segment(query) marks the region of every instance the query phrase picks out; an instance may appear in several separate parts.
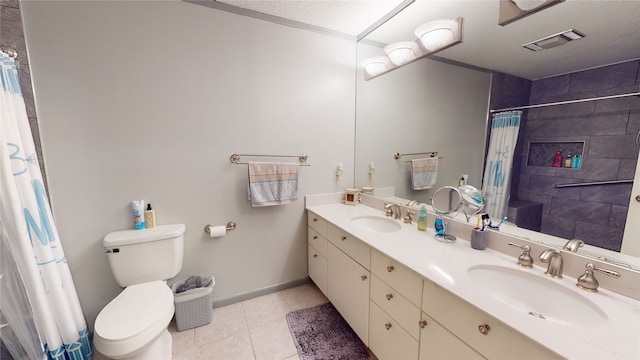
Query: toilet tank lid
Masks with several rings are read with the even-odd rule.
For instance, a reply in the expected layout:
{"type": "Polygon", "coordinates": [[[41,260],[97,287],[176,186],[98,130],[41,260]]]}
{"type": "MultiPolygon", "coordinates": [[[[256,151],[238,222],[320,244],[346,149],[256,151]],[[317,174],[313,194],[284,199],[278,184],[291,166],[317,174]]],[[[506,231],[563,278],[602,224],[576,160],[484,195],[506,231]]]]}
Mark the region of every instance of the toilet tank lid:
{"type": "Polygon", "coordinates": [[[153,228],[137,230],[130,229],[112,232],[104,236],[103,243],[104,247],[109,247],[127,245],[154,241],[172,238],[180,236],[184,234],[186,228],[185,224],[171,224],[167,225],[160,225],[153,228]]]}

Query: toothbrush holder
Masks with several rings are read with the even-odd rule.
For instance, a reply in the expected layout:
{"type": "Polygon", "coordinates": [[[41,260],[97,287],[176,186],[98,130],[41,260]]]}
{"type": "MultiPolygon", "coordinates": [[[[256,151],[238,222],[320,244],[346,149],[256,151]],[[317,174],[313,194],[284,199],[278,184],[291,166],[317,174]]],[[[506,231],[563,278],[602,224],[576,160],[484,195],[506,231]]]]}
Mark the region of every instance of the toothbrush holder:
{"type": "Polygon", "coordinates": [[[481,250],[485,250],[487,246],[487,232],[489,231],[484,231],[480,229],[473,229],[471,235],[470,244],[471,242],[471,247],[474,249],[481,250]]]}

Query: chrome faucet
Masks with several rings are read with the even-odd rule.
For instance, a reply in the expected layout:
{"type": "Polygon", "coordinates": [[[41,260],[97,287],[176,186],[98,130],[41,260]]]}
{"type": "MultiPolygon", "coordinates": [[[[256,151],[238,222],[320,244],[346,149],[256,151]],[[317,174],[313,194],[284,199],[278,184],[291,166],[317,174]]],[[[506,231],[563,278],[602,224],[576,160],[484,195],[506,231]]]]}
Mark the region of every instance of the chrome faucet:
{"type": "Polygon", "coordinates": [[[578,249],[584,245],[584,241],[577,239],[571,239],[573,240],[569,240],[564,246],[563,249],[569,251],[576,253],[578,252],[578,249]]]}
{"type": "Polygon", "coordinates": [[[402,218],[401,214],[401,210],[399,205],[394,203],[389,203],[384,205],[385,213],[387,217],[393,217],[396,219],[400,219],[402,218]]]}
{"type": "Polygon", "coordinates": [[[548,263],[548,267],[545,273],[547,275],[554,278],[559,279],[563,278],[563,259],[560,251],[555,249],[547,249],[540,254],[539,259],[544,263],[548,263]]]}

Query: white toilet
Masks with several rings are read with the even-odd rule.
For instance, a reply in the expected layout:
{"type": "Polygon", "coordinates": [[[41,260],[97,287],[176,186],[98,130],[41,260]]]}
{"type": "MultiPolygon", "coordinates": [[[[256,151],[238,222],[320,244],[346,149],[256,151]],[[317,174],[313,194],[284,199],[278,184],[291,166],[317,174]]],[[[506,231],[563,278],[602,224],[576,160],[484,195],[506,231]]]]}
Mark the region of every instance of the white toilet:
{"type": "Polygon", "coordinates": [[[150,229],[117,231],[105,235],[103,242],[111,270],[117,282],[124,290],[101,310],[95,322],[93,342],[96,350],[107,357],[114,359],[172,359],[172,340],[167,328],[175,311],[173,292],[165,281],[179,274],[182,268],[185,225],[179,224],[158,226],[150,229]]]}

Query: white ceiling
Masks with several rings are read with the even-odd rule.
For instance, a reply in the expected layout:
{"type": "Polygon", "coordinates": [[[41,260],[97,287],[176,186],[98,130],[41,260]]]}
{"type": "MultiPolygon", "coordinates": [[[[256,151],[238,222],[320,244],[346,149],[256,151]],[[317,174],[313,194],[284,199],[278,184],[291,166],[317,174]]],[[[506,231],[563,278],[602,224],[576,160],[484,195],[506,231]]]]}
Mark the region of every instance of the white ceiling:
{"type": "MultiPolygon", "coordinates": [[[[640,58],[640,0],[567,0],[504,26],[498,25],[498,12],[500,0],[416,0],[365,38],[384,44],[405,40],[415,40],[414,29],[420,24],[437,19],[463,17],[462,43],[439,52],[437,56],[446,59],[533,80],[640,58]],[[585,38],[554,48],[535,52],[522,48],[523,44],[573,28],[585,34],[585,38]]],[[[256,12],[354,36],[361,34],[400,5],[408,3],[412,0],[351,0],[333,1],[311,0],[217,0],[217,2],[256,12]]]]}

